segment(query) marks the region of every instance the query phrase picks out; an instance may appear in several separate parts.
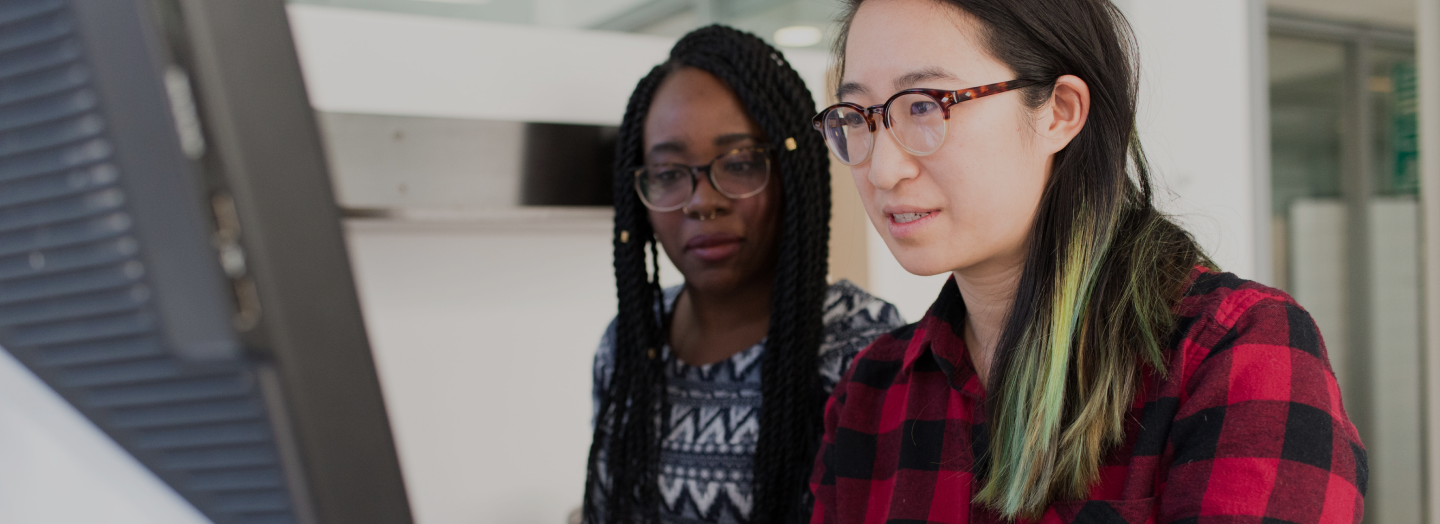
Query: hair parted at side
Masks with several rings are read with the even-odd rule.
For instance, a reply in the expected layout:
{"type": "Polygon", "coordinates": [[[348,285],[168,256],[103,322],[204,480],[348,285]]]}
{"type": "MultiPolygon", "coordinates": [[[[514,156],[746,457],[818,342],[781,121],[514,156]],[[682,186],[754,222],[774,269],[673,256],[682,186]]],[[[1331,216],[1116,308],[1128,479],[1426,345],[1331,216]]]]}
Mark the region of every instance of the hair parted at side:
{"type": "Polygon", "coordinates": [[[667,75],[679,68],[693,67],[714,75],[732,90],[775,150],[781,190],[777,266],[761,373],[762,400],[754,469],[752,523],[803,522],[808,514],[808,480],[821,434],[824,394],[818,372],[818,353],[822,338],[822,309],[826,284],[830,206],[829,163],[826,145],[808,126],[816,110],[811,93],[780,52],[753,35],[716,24],[693,31],[675,43],[668,60],[650,71],[634,89],[618,133],[614,183],[615,218],[613,243],[618,303],[613,377],[602,396],[589,461],[584,509],[587,524],[651,522],[658,520],[658,465],[661,440],[657,425],[667,416],[664,365],[658,354],[666,338],[658,267],[647,268],[647,254],[653,267],[659,255],[651,224],[633,185],[633,169],[643,164],[644,124],[656,90],[667,75]],[[594,499],[597,486],[608,494],[601,503],[594,499]],[[782,146],[791,137],[796,142],[794,151],[782,146]],[[603,453],[606,472],[597,467],[603,453]]]}
{"type": "MultiPolygon", "coordinates": [[[[1090,89],[1091,106],[1083,129],[1055,158],[1030,234],[1030,244],[1014,302],[1003,329],[990,373],[986,407],[991,432],[985,483],[975,499],[1010,518],[1037,518],[1053,501],[1083,498],[1096,481],[1104,455],[1123,440],[1127,416],[1143,372],[1166,373],[1163,350],[1175,322],[1175,308],[1195,265],[1215,266],[1189,234],[1154,207],[1150,172],[1135,127],[1138,78],[1135,42],[1127,21],[1109,0],[932,0],[957,9],[976,21],[989,55],[1010,67],[1017,78],[1041,82],[1022,91],[1024,104],[1036,109],[1049,100],[1059,76],[1075,75],[1090,89]]],[[[864,0],[848,0],[835,50],[842,78],[845,46],[850,24],[864,0]]]]}

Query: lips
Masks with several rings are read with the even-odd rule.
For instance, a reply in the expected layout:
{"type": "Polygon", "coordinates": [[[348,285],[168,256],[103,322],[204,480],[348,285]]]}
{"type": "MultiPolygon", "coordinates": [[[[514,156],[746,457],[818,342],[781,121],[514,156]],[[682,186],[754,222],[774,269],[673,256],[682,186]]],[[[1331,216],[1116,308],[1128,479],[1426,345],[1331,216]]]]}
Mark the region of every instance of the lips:
{"type": "Polygon", "coordinates": [[[744,239],[737,235],[726,233],[712,233],[692,237],[685,245],[686,252],[702,260],[709,262],[715,262],[728,258],[738,252],[744,239]]]}

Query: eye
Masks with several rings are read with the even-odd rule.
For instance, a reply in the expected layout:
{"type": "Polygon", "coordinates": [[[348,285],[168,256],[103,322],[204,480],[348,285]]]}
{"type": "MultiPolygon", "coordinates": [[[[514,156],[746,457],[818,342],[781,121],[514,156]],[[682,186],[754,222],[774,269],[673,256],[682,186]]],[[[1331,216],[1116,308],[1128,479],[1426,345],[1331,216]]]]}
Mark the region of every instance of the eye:
{"type": "Polygon", "coordinates": [[[858,113],[849,113],[844,116],[845,125],[855,127],[857,127],[865,125],[864,118],[858,113]]]}
{"type": "Polygon", "coordinates": [[[653,184],[658,185],[668,185],[677,183],[684,179],[687,175],[684,171],[671,167],[665,167],[651,171],[649,176],[653,184]]]}
{"type": "Polygon", "coordinates": [[[914,102],[910,106],[910,114],[913,116],[925,116],[936,112],[939,110],[939,106],[935,101],[928,100],[914,102]]]}
{"type": "Polygon", "coordinates": [[[724,162],[721,168],[730,173],[740,173],[756,169],[756,163],[749,161],[734,160],[724,162]]]}

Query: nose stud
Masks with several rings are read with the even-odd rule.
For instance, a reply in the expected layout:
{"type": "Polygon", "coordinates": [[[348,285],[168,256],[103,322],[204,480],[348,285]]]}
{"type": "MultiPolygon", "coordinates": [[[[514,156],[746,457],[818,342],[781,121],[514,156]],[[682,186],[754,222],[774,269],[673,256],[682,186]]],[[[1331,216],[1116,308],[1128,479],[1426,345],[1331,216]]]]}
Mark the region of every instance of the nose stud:
{"type": "Polygon", "coordinates": [[[687,208],[682,208],[682,211],[688,216],[690,216],[700,221],[706,221],[713,220],[718,214],[718,210],[713,210],[707,215],[703,215],[689,211],[687,206],[687,208]]]}

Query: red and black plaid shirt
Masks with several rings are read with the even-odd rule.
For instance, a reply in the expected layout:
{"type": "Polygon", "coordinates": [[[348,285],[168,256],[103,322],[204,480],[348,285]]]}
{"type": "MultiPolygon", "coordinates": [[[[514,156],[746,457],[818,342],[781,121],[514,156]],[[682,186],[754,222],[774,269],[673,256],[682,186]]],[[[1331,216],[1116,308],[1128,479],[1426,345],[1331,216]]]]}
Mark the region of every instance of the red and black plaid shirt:
{"type": "MultiPolygon", "coordinates": [[[[1164,378],[1148,372],[1136,399],[1123,444],[1110,453],[1087,500],[1053,504],[1043,515],[1043,523],[1359,523],[1367,476],[1365,451],[1341,404],[1340,392],[1313,319],[1285,293],[1231,275],[1196,269],[1190,290],[1179,306],[1179,321],[1167,352],[1169,372],[1164,378]]],[[[922,321],[880,338],[859,354],[825,408],[825,436],[811,483],[816,497],[812,523],[988,523],[1005,521],[991,509],[971,502],[984,478],[987,435],[981,386],[962,341],[964,304],[952,277],[922,321]]]]}

